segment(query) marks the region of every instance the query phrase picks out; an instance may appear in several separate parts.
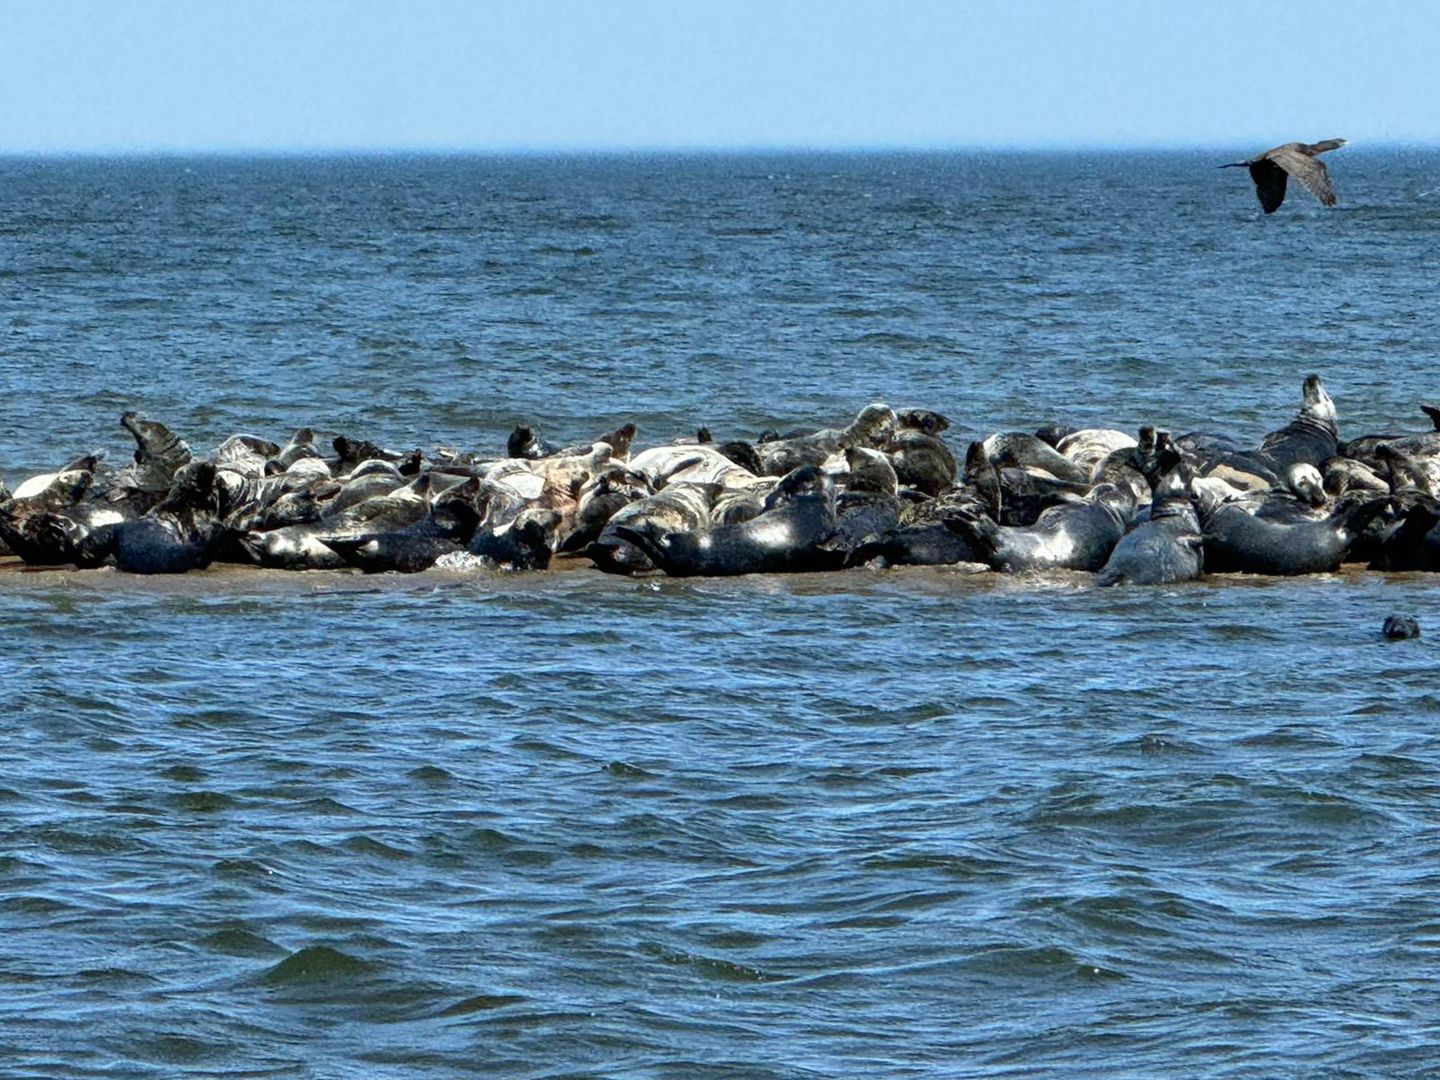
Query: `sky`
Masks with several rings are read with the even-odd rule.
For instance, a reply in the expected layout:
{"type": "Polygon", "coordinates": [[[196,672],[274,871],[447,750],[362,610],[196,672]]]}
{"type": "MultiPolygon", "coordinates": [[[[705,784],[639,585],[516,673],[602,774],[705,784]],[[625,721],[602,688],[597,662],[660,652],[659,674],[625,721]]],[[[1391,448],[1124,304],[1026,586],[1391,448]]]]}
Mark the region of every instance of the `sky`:
{"type": "Polygon", "coordinates": [[[1345,137],[1353,143],[1440,143],[1440,5],[1424,0],[556,0],[0,0],[0,153],[664,150],[668,149],[1234,146],[1249,153],[1284,141],[1345,137]]]}

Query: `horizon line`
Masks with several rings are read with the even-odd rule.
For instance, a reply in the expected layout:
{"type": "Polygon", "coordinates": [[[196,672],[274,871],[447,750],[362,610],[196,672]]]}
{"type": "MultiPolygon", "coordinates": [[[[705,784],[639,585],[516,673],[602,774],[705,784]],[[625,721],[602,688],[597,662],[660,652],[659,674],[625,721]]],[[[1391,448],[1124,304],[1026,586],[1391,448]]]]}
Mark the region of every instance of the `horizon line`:
{"type": "MultiPolygon", "coordinates": [[[[848,144],[787,143],[646,145],[522,144],[495,146],[336,146],[252,147],[242,146],[49,148],[0,148],[0,159],[238,158],[401,157],[660,157],[786,154],[803,155],[875,154],[884,155],[963,153],[976,154],[1176,152],[1186,151],[1203,152],[1264,141],[1239,139],[1234,142],[1184,141],[1040,141],[1024,143],[848,144]]],[[[1348,150],[1440,150],[1440,139],[1385,139],[1371,142],[1347,140],[1348,150]]]]}

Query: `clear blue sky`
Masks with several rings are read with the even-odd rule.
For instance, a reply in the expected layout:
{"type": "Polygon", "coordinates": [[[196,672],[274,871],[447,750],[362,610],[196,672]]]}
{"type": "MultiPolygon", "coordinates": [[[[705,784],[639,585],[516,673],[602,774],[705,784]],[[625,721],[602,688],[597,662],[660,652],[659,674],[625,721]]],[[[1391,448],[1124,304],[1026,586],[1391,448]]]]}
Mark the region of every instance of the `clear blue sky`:
{"type": "Polygon", "coordinates": [[[1440,142],[1440,4],[1423,0],[566,0],[0,0],[0,152],[443,150],[765,147],[911,147],[1198,144],[1252,149],[1291,139],[1347,138],[1355,142],[1440,142]]]}

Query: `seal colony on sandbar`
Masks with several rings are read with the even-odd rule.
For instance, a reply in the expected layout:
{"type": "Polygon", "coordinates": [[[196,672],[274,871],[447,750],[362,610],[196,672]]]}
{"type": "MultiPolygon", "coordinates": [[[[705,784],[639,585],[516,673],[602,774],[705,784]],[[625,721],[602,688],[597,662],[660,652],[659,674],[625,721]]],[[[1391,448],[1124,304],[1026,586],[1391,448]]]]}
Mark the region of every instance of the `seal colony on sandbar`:
{"type": "Polygon", "coordinates": [[[1218,573],[1290,575],[1330,572],[1351,561],[1384,570],[1440,570],[1440,409],[1422,404],[1430,429],[1339,437],[1336,408],[1317,375],[1310,375],[1294,417],[1253,446],[1220,433],[1063,427],[993,433],[956,451],[945,439],[951,421],[931,410],[868,404],[848,425],[718,441],[703,427],[695,438],[632,452],[636,428],[627,422],[584,446],[552,447],[530,426],[517,426],[501,456],[451,449],[396,451],[341,434],[323,447],[308,428],[281,444],[239,433],[200,456],[164,424],[127,412],[120,422],[137,443],[133,461],[112,470],[94,453],[0,491],[0,543],[29,566],[117,569],[138,574],[181,573],[222,561],[274,568],[417,572],[435,565],[544,570],[558,559],[586,560],[610,573],[711,576],[951,563],[1008,573],[1055,570],[1092,572],[1098,585],[1172,583],[1218,573]]]}

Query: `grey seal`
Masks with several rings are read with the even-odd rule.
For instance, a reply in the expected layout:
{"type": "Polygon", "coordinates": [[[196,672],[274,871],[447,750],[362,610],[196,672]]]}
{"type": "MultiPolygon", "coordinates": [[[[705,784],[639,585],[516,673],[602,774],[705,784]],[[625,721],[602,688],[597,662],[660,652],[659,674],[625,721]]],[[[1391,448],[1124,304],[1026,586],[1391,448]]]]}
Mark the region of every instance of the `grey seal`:
{"type": "Polygon", "coordinates": [[[1203,542],[1197,514],[1191,498],[1189,471],[1183,465],[1167,474],[1156,489],[1148,517],[1120,539],[1097,577],[1097,584],[1103,586],[1122,584],[1164,584],[1192,580],[1200,575],[1203,567],[1203,542]]]}
{"type": "Polygon", "coordinates": [[[1362,496],[1348,496],[1337,502],[1331,512],[1317,519],[1306,519],[1292,514],[1279,517],[1262,516],[1237,503],[1223,504],[1208,517],[1204,529],[1204,557],[1206,572],[1221,573],[1238,572],[1273,575],[1291,575],[1332,572],[1340,567],[1358,534],[1376,517],[1387,512],[1391,502],[1388,497],[1366,499],[1362,496]]]}
{"type": "Polygon", "coordinates": [[[831,553],[821,551],[820,545],[834,534],[836,523],[834,480],[816,465],[798,467],[784,477],[767,499],[765,511],[751,520],[731,525],[720,525],[698,533],[669,532],[659,535],[619,526],[619,535],[642,549],[656,566],[671,576],[726,576],[755,573],[800,572],[826,568],[835,561],[831,553]]]}
{"type": "Polygon", "coordinates": [[[1124,533],[1135,504],[1129,492],[1107,483],[1096,488],[1085,498],[1066,501],[1042,511],[1034,525],[1022,527],[997,525],[990,517],[956,516],[945,523],[972,541],[986,563],[994,569],[1010,572],[1034,570],[1069,570],[1095,572],[1102,568],[1124,533]]]}

